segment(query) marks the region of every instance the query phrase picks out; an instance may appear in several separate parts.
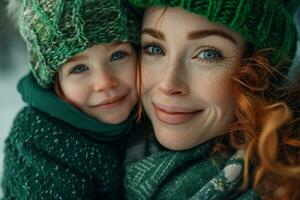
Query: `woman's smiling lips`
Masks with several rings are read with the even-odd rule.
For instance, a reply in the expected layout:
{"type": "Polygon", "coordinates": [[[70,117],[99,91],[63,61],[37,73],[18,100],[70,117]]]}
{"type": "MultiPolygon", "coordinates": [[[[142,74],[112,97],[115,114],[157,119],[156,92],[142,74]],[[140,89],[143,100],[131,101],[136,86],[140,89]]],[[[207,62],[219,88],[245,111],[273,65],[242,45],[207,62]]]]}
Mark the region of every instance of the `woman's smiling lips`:
{"type": "Polygon", "coordinates": [[[98,108],[107,109],[112,108],[123,102],[124,100],[127,96],[127,94],[119,96],[109,99],[105,100],[98,104],[94,106],[90,106],[93,108],[98,108]]]}
{"type": "Polygon", "coordinates": [[[171,125],[177,125],[185,123],[191,119],[196,115],[202,112],[204,110],[195,110],[184,108],[173,106],[168,106],[160,104],[154,103],[153,102],[154,112],[156,116],[161,122],[171,125]]]}

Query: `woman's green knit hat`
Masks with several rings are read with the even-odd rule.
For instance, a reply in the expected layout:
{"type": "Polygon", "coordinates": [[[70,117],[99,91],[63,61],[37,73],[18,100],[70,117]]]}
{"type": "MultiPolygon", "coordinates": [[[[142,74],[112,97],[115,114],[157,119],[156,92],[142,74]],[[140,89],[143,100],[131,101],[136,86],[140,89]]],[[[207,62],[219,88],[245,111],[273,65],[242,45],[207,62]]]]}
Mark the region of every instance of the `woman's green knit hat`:
{"type": "Polygon", "coordinates": [[[272,48],[276,50],[272,55],[272,61],[277,62],[283,56],[293,57],[296,45],[296,31],[293,24],[292,13],[294,8],[300,4],[299,0],[282,1],[276,0],[129,0],[129,2],[133,7],[145,9],[153,6],[174,7],[180,7],[190,12],[207,17],[211,22],[220,23],[231,29],[241,33],[248,43],[256,49],[272,48]]]}
{"type": "Polygon", "coordinates": [[[18,24],[21,34],[25,40],[29,51],[30,61],[33,73],[39,84],[45,88],[50,88],[53,83],[55,75],[61,65],[75,55],[96,44],[102,44],[109,43],[113,41],[129,41],[137,44],[139,40],[139,25],[133,13],[128,10],[127,1],[117,0],[23,0],[19,11],[18,24]]]}

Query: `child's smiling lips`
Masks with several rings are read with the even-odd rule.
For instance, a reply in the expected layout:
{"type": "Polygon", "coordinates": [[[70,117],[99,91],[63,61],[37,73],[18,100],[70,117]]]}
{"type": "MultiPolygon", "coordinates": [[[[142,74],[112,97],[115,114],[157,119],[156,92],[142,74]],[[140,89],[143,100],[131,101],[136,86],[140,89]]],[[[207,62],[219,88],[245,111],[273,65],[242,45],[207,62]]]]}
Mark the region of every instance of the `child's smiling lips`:
{"type": "Polygon", "coordinates": [[[104,100],[98,104],[96,105],[90,106],[93,108],[101,108],[105,109],[114,107],[119,104],[123,102],[123,99],[124,101],[127,95],[126,93],[125,95],[121,95],[108,99],[104,100]]]}

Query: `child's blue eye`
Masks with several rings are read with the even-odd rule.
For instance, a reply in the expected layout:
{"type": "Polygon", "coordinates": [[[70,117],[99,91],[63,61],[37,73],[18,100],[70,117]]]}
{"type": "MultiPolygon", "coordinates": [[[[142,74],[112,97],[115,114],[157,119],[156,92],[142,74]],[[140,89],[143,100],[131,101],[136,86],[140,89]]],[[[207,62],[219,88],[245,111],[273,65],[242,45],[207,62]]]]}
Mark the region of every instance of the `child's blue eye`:
{"type": "Polygon", "coordinates": [[[143,48],[144,52],[151,55],[164,55],[164,51],[163,50],[160,46],[156,45],[152,44],[154,45],[148,45],[144,47],[143,48]]]}
{"type": "Polygon", "coordinates": [[[90,69],[85,65],[81,64],[79,65],[78,65],[72,68],[70,72],[72,74],[77,74],[82,73],[90,69]]]}
{"type": "Polygon", "coordinates": [[[116,52],[115,52],[111,55],[110,60],[110,61],[114,61],[119,60],[123,58],[127,55],[127,53],[122,51],[118,51],[116,52]]]}
{"type": "Polygon", "coordinates": [[[204,60],[211,61],[216,60],[222,58],[222,54],[218,51],[213,49],[207,49],[202,51],[198,54],[198,56],[197,57],[204,60]]]}

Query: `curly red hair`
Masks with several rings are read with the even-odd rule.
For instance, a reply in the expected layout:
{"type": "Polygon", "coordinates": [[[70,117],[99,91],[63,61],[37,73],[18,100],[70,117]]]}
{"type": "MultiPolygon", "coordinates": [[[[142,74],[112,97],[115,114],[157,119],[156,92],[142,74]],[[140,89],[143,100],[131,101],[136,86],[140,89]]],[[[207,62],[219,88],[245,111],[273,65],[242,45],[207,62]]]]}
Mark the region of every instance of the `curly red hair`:
{"type": "MultiPolygon", "coordinates": [[[[234,83],[234,89],[237,105],[236,114],[237,120],[226,137],[233,148],[245,150],[245,159],[244,178],[242,188],[246,188],[250,178],[253,182],[254,189],[259,193],[262,199],[272,199],[293,200],[300,199],[300,133],[297,125],[300,119],[296,119],[297,113],[293,119],[292,112],[288,105],[296,112],[299,112],[300,94],[300,85],[296,84],[279,88],[272,84],[272,78],[277,74],[281,75],[275,69],[281,66],[271,67],[267,55],[270,49],[258,51],[252,54],[251,58],[247,58],[242,61],[242,66],[237,67],[235,72],[231,75],[234,83]],[[253,176],[249,176],[249,166],[254,166],[254,172],[253,176]]],[[[223,145],[217,145],[216,151],[223,150],[227,147],[223,145]]],[[[287,66],[286,61],[279,65],[287,66]]]]}

